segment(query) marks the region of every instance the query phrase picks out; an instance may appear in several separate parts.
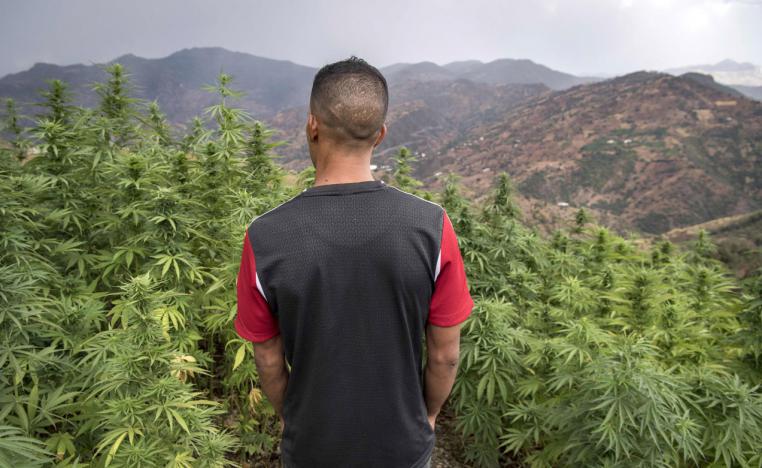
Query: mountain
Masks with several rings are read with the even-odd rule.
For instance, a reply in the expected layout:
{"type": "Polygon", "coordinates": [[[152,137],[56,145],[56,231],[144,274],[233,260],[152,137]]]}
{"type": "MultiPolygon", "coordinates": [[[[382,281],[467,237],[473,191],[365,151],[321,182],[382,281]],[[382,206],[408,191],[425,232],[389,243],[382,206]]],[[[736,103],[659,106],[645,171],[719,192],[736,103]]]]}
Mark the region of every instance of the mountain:
{"type": "MultiPolygon", "coordinates": [[[[463,175],[463,182],[476,194],[484,194],[492,180],[489,173],[505,170],[513,177],[522,195],[534,202],[530,208],[541,217],[553,212],[558,203],[592,209],[605,224],[624,229],[634,229],[648,233],[660,233],[675,228],[762,208],[762,104],[731,93],[708,82],[685,77],[675,77],[662,73],[638,72],[610,80],[540,95],[471,128],[460,137],[438,142],[428,150],[435,158],[428,163],[442,172],[452,171],[463,175]]],[[[427,181],[436,186],[437,179],[428,173],[427,181]]]]}
{"type": "MultiPolygon", "coordinates": [[[[234,76],[234,87],[247,93],[237,104],[261,119],[266,118],[285,108],[302,104],[307,100],[315,69],[290,62],[259,57],[243,53],[233,52],[220,48],[194,48],[181,50],[167,57],[156,59],[147,59],[129,55],[122,56],[108,63],[120,63],[125,66],[135,88],[133,95],[140,98],[156,100],[172,122],[182,123],[202,112],[203,108],[214,103],[216,98],[202,89],[203,85],[214,83],[219,72],[223,71],[234,76]]],[[[107,76],[102,65],[80,65],[60,66],[48,64],[36,64],[29,71],[8,75],[0,79],[0,96],[14,98],[22,104],[39,101],[39,89],[46,88],[45,79],[60,79],[68,83],[80,104],[93,105],[96,101],[96,96],[90,85],[95,82],[104,80],[107,76]]]]}
{"type": "Polygon", "coordinates": [[[762,68],[754,64],[745,62],[741,63],[730,60],[724,60],[716,64],[696,65],[665,70],[665,72],[675,75],[680,75],[691,72],[710,75],[718,82],[727,85],[731,86],[745,95],[754,99],[762,100],[762,68]]]}
{"type": "Polygon", "coordinates": [[[672,74],[681,74],[690,71],[703,70],[709,73],[753,73],[759,69],[753,64],[747,62],[741,63],[728,59],[722,61],[715,64],[695,65],[670,69],[665,71],[672,74]]]}
{"type": "Polygon", "coordinates": [[[595,78],[577,77],[569,74],[557,71],[525,59],[499,59],[471,69],[460,76],[474,81],[497,84],[514,84],[541,83],[552,89],[565,89],[580,84],[599,81],[595,78]]]}
{"type": "Polygon", "coordinates": [[[470,72],[475,69],[483,65],[483,62],[476,60],[468,60],[464,61],[457,61],[453,62],[443,65],[444,68],[456,74],[462,74],[470,72]]]}
{"type": "Polygon", "coordinates": [[[665,70],[665,72],[675,75],[679,75],[690,72],[693,72],[712,75],[719,83],[731,85],[758,86],[762,86],[762,69],[757,65],[750,63],[741,63],[730,60],[725,60],[716,64],[710,65],[695,65],[665,70]]]}
{"type": "Polygon", "coordinates": [[[713,76],[694,72],[688,72],[680,75],[683,78],[692,80],[704,86],[709,87],[717,91],[722,92],[737,97],[742,97],[746,95],[733,87],[721,84],[716,81],[713,76]]]}
{"type": "Polygon", "coordinates": [[[381,70],[390,82],[401,82],[407,80],[429,81],[438,80],[467,79],[475,82],[493,84],[542,84],[552,89],[561,90],[580,84],[594,82],[600,79],[589,77],[579,77],[558,71],[525,59],[500,59],[487,63],[483,63],[479,61],[467,61],[453,62],[442,66],[429,62],[424,62],[412,64],[394,64],[381,70]]]}
{"type": "Polygon", "coordinates": [[[443,67],[432,62],[421,62],[413,64],[396,64],[380,69],[380,70],[390,84],[406,81],[436,81],[457,79],[457,75],[443,67]]]}

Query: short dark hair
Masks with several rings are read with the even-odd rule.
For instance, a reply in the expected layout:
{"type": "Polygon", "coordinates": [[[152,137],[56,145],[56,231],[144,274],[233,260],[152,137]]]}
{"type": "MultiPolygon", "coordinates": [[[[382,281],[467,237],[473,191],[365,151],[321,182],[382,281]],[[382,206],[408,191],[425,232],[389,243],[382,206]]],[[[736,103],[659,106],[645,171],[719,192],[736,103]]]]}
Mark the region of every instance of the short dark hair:
{"type": "Polygon", "coordinates": [[[374,138],[384,124],[388,108],[388,86],[386,80],[379,70],[360,58],[353,56],[348,59],[326,65],[317,72],[314,78],[310,100],[310,110],[324,124],[332,130],[338,140],[350,143],[366,142],[374,138]]]}

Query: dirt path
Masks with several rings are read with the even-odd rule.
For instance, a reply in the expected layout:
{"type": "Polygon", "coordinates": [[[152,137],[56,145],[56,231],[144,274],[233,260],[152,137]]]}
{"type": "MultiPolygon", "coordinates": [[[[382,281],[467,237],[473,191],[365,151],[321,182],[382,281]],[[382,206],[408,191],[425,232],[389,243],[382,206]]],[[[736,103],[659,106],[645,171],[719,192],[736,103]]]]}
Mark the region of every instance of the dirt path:
{"type": "Polygon", "coordinates": [[[432,468],[460,468],[470,466],[463,463],[463,445],[455,427],[455,422],[453,414],[449,409],[445,407],[437,420],[437,424],[435,430],[437,440],[434,450],[434,454],[432,458],[432,468]]]}

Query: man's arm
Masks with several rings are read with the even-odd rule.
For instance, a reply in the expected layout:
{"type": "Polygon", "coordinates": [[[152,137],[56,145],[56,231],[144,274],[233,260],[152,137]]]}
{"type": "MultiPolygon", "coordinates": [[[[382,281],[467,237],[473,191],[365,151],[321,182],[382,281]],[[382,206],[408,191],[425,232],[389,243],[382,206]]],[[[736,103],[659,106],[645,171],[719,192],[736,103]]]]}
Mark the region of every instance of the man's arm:
{"type": "Polygon", "coordinates": [[[282,412],[285,391],[288,379],[288,371],[286,364],[282,338],[280,334],[279,325],[271,311],[257,275],[256,260],[246,231],[237,281],[237,313],[234,323],[237,334],[253,344],[255,356],[255,363],[258,373],[262,389],[281,419],[281,430],[284,424],[282,412]]]}
{"type": "Polygon", "coordinates": [[[446,212],[443,212],[442,234],[439,255],[434,274],[434,289],[431,300],[426,331],[427,361],[424,379],[424,394],[430,425],[434,428],[436,418],[450,393],[456,377],[459,360],[460,333],[461,325],[470,315],[474,302],[470,295],[463,262],[454,228],[446,212]]]}
{"type": "Polygon", "coordinates": [[[426,331],[427,361],[425,371],[425,399],[429,421],[433,429],[437,417],[453,386],[456,377],[459,360],[460,328],[462,324],[457,324],[453,326],[443,327],[428,324],[426,331]]]}
{"type": "Polygon", "coordinates": [[[282,418],[283,402],[288,381],[289,373],[287,368],[281,335],[277,335],[263,342],[253,342],[255,357],[255,363],[258,373],[262,389],[274,408],[277,414],[282,418]]]}

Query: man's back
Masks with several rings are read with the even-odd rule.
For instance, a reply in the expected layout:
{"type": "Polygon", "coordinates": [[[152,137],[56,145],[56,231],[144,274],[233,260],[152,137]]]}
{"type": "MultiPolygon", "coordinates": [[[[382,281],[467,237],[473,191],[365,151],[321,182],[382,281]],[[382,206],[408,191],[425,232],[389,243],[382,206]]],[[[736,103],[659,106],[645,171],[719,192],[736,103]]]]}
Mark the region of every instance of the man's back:
{"type": "Polygon", "coordinates": [[[248,227],[239,287],[239,313],[235,324],[240,335],[257,342],[281,334],[285,356],[291,367],[283,407],[285,425],[281,449],[286,467],[423,467],[432,452],[435,436],[427,418],[422,376],[422,342],[427,322],[448,327],[465,319],[473,304],[468,291],[451,223],[441,206],[395,188],[377,180],[357,182],[314,186],[255,219],[248,227]],[[250,273],[243,271],[249,256],[250,273]]]}

